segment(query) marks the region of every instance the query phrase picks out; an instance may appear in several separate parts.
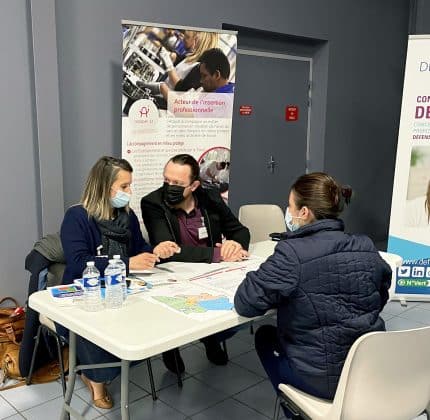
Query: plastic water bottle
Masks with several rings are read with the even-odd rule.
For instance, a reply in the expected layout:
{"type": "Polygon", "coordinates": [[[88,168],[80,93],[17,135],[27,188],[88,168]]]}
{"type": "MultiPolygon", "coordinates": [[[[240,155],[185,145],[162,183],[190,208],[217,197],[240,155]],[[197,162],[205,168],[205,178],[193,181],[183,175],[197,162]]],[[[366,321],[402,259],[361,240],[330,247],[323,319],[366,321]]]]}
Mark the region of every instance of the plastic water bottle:
{"type": "Polygon", "coordinates": [[[122,270],[120,265],[118,265],[116,260],[113,259],[109,260],[109,264],[106,268],[104,273],[105,277],[106,289],[105,304],[107,309],[116,309],[121,307],[123,302],[122,277],[122,270]]]}
{"type": "Polygon", "coordinates": [[[122,283],[123,301],[125,301],[127,297],[127,293],[126,274],[126,265],[121,259],[120,255],[114,255],[113,257],[115,261],[121,268],[122,279],[122,283]]]}
{"type": "Polygon", "coordinates": [[[100,274],[99,270],[95,266],[94,261],[88,261],[87,266],[83,272],[82,277],[83,277],[84,297],[84,309],[92,312],[101,310],[103,307],[101,297],[100,274]]]}

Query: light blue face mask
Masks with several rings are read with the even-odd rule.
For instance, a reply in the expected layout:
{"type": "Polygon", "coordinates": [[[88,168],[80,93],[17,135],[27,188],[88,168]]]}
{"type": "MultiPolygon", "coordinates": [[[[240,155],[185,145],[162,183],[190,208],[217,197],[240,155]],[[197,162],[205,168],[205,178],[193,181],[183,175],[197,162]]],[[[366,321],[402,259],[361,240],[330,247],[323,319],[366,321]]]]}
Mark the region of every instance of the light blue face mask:
{"type": "Polygon", "coordinates": [[[120,208],[124,207],[129,203],[131,196],[131,194],[129,194],[121,190],[117,190],[117,191],[114,197],[110,199],[111,205],[115,208],[120,208]]]}
{"type": "MultiPolygon", "coordinates": [[[[288,229],[292,232],[293,232],[300,228],[300,225],[297,223],[293,223],[293,217],[291,214],[289,210],[289,207],[287,207],[285,215],[285,221],[288,229]]],[[[301,219],[301,217],[294,217],[294,218],[298,219],[301,219]]]]}

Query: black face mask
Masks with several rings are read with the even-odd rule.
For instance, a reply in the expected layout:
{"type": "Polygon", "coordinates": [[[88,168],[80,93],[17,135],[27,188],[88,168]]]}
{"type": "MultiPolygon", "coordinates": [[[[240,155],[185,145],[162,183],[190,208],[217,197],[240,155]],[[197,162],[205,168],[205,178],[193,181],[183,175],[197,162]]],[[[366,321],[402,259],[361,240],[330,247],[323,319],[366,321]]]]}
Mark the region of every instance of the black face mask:
{"type": "Polygon", "coordinates": [[[181,203],[184,199],[183,192],[184,194],[185,187],[177,185],[170,185],[166,182],[165,181],[163,185],[164,197],[165,201],[170,205],[176,205],[181,203]]]}

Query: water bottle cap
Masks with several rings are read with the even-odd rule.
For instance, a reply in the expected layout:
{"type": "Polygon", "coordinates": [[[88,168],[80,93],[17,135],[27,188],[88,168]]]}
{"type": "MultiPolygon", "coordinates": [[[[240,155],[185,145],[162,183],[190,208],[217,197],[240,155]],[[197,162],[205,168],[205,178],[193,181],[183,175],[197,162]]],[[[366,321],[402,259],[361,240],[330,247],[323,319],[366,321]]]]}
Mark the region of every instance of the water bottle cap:
{"type": "Polygon", "coordinates": [[[120,259],[120,255],[113,255],[113,259],[116,260],[116,259],[120,259]]]}
{"type": "Polygon", "coordinates": [[[95,265],[95,262],[93,261],[89,261],[86,263],[87,267],[91,267],[95,265]]]}

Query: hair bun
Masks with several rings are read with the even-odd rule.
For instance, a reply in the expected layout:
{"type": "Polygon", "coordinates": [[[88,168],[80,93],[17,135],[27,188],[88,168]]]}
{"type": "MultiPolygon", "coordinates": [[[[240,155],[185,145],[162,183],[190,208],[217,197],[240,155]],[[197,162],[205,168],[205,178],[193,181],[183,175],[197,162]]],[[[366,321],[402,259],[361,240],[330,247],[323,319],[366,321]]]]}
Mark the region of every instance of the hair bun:
{"type": "Polygon", "coordinates": [[[352,195],[352,191],[353,193],[351,186],[347,185],[345,185],[341,187],[341,194],[344,199],[345,203],[348,204],[350,203],[352,195]]]}

